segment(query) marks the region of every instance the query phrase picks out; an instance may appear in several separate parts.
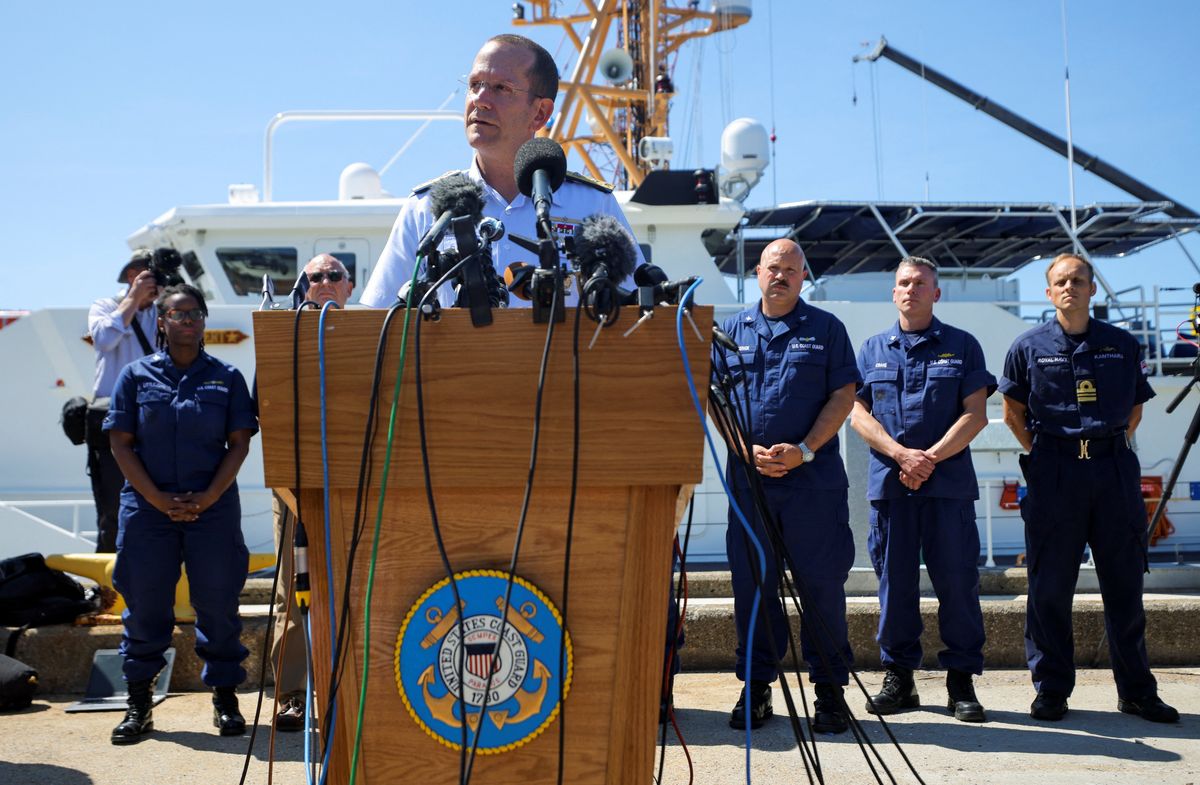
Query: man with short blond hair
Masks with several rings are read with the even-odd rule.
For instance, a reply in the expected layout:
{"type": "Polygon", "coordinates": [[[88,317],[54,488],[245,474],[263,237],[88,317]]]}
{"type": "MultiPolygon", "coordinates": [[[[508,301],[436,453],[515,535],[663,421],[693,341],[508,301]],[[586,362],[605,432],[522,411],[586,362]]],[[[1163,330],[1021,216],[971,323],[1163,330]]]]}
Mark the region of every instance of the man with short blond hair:
{"type": "Polygon", "coordinates": [[[1046,295],[1055,308],[1055,317],[1019,336],[1008,352],[999,389],[1004,395],[1004,420],[1027,452],[1019,460],[1028,488],[1020,507],[1025,526],[1028,582],[1025,647],[1036,695],[1029,713],[1036,719],[1056,721],[1067,715],[1067,700],[1075,685],[1072,602],[1085,545],[1090,547],[1103,601],[1106,635],[1118,696],[1118,710],[1156,722],[1178,722],[1179,712],[1158,698],[1156,681],[1150,670],[1145,643],[1145,614],[1142,599],[1147,540],[1147,516],[1140,490],[1140,464],[1131,444],[1145,401],[1154,396],[1140,346],[1132,334],[1089,315],[1089,304],[1096,291],[1093,266],[1079,254],[1059,254],[1047,269],[1046,295]]]}
{"type": "Polygon", "coordinates": [[[939,601],[939,631],[945,646],[937,658],[947,672],[947,707],[959,721],[983,722],[986,715],[974,692],[972,676],[982,674],[985,633],[979,600],[979,539],[974,516],[978,487],[968,444],[987,424],[986,399],[996,388],[996,379],[987,371],[979,342],[972,336],[935,318],[934,305],[941,298],[936,265],[926,258],[908,256],[898,263],[892,295],[899,317],[891,328],[864,341],[857,361],[864,380],[858,391],[850,424],[871,448],[867,494],[871,505],[869,551],[879,582],[880,617],[877,638],[886,672],[882,690],[868,700],[867,711],[883,715],[920,705],[912,672],[922,664],[920,597],[920,565],[923,559],[939,601]]]}

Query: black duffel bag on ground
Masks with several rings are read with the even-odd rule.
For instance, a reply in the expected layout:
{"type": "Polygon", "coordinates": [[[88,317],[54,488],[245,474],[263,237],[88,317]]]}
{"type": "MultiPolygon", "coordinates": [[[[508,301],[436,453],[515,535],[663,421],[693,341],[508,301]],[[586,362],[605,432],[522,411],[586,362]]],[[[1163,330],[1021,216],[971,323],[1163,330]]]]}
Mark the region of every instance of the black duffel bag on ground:
{"type": "Polygon", "coordinates": [[[38,685],[36,670],[21,662],[8,656],[0,654],[0,711],[21,709],[30,705],[38,685]]]}
{"type": "Polygon", "coordinates": [[[33,553],[0,560],[0,625],[18,627],[25,626],[34,627],[49,624],[73,622],[76,616],[97,610],[97,604],[88,597],[84,587],[65,573],[48,568],[42,554],[33,553]]]}

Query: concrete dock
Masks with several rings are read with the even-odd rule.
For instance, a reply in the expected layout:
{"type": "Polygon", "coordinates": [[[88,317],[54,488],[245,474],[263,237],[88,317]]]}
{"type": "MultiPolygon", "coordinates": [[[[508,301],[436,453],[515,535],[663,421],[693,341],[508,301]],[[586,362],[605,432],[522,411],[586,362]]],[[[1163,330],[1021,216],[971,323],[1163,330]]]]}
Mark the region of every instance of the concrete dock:
{"type": "MultiPolygon", "coordinates": [[[[1157,725],[1117,712],[1094,571],[1082,570],[1074,605],[1077,663],[1081,669],[1069,716],[1060,723],[1037,722],[1027,716],[1033,693],[1023,661],[1024,582],[1023,569],[983,570],[981,577],[988,671],[977,682],[979,695],[988,710],[989,722],[975,726],[957,722],[944,710],[944,674],[931,670],[918,673],[918,687],[925,707],[887,719],[920,780],[886,738],[879,719],[862,712],[862,693],[848,692],[848,702],[897,783],[1007,783],[1061,785],[1148,782],[1158,785],[1200,785],[1200,567],[1154,567],[1147,578],[1148,650],[1164,698],[1184,714],[1180,725],[1157,725]]],[[[125,785],[129,783],[238,783],[249,737],[220,738],[211,726],[209,695],[201,690],[192,626],[180,624],[174,642],[177,653],[171,696],[155,710],[156,731],[132,748],[113,747],[107,738],[120,713],[67,714],[62,710],[82,693],[95,649],[117,647],[121,629],[119,622],[87,626],[55,625],[29,631],[18,642],[15,656],[40,670],[41,690],[33,708],[0,715],[0,785],[125,785]]],[[[690,575],[684,672],[676,682],[677,721],[691,755],[695,783],[746,782],[745,736],[726,724],[740,684],[731,673],[735,638],[727,572],[704,572],[690,575]]],[[[792,784],[806,781],[804,766],[788,722],[778,716],[752,737],[751,782],[792,784]]],[[[873,573],[856,571],[848,583],[850,637],[866,688],[873,692],[882,681],[874,636],[878,615],[873,573]]],[[[267,620],[270,581],[251,580],[243,594],[244,642],[251,650],[241,708],[252,718],[267,620]]],[[[824,783],[875,781],[856,742],[850,735],[819,738],[818,749],[824,783]]],[[[302,734],[280,734],[275,741],[272,783],[304,783],[302,734]]],[[[672,731],[665,748],[663,785],[689,783],[688,759],[672,731]]],[[[269,702],[252,755],[247,783],[268,783],[269,702]]],[[[931,595],[922,599],[927,667],[935,667],[937,602],[931,595]]],[[[775,711],[786,710],[777,685],[775,711]]]]}
{"type": "MultiPolygon", "coordinates": [[[[1200,668],[1156,668],[1161,694],[1183,712],[1180,725],[1157,725],[1115,711],[1116,695],[1108,670],[1082,670],[1066,719],[1057,723],[1038,722],[1027,717],[1032,690],[1024,670],[990,671],[978,680],[978,692],[988,711],[989,721],[981,726],[958,723],[945,710],[942,673],[919,672],[918,687],[925,707],[889,717],[888,723],[921,780],[929,785],[972,783],[980,785],[1128,785],[1134,783],[1181,785],[1200,783],[1200,668]]],[[[63,709],[74,697],[54,696],[20,712],[0,714],[0,783],[7,785],[177,785],[182,784],[237,785],[250,736],[219,738],[212,727],[209,696],[200,692],[169,696],[155,711],[155,729],[141,744],[114,748],[107,739],[119,713],[64,714],[63,709]]],[[[666,749],[662,785],[746,783],[745,733],[729,729],[726,720],[740,684],[729,673],[682,673],[676,685],[676,716],[695,770],[691,778],[684,753],[672,731],[666,749]]],[[[778,715],[752,736],[751,782],[767,785],[797,785],[808,780],[789,725],[778,715]]],[[[817,748],[825,783],[875,782],[852,736],[819,737],[817,748]]],[[[278,734],[271,780],[282,785],[302,785],[305,781],[302,734],[278,734]]],[[[883,734],[879,720],[862,712],[859,695],[847,700],[898,783],[919,782],[883,734]]],[[[256,785],[268,783],[269,726],[263,721],[253,751],[246,783],[256,785]]],[[[869,690],[879,687],[882,675],[876,671],[861,674],[869,690]]],[[[253,715],[254,695],[246,692],[241,700],[248,717],[253,715]]],[[[777,687],[774,705],[782,712],[783,702],[777,687]]]]}

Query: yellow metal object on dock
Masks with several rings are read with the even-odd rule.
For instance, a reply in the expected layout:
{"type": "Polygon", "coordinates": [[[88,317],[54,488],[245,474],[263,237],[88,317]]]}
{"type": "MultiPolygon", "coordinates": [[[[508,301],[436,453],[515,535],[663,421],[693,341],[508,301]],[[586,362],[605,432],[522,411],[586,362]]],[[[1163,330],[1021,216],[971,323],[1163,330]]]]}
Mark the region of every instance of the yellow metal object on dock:
{"type": "MultiPolygon", "coordinates": [[[[45,562],[50,568],[87,578],[117,593],[117,600],[110,613],[119,614],[127,607],[122,596],[116,591],[112,581],[112,575],[116,560],[116,554],[108,553],[89,553],[85,554],[54,554],[45,556],[45,562]]],[[[174,613],[177,622],[195,622],[195,613],[190,602],[190,590],[186,569],[181,567],[181,576],[175,591],[174,613]]],[[[253,572],[275,565],[275,553],[250,553],[249,557],[248,572],[253,572]]]]}

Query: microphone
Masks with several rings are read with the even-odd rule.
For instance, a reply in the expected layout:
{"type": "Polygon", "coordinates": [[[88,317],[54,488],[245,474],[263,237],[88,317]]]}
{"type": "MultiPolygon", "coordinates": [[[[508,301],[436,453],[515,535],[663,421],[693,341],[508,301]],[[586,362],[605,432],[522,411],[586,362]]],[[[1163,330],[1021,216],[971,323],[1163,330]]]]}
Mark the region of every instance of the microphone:
{"type": "Polygon", "coordinates": [[[605,214],[593,214],[582,221],[575,233],[575,252],[579,260],[581,275],[586,282],[599,272],[598,267],[603,266],[607,277],[616,285],[633,275],[637,257],[633,239],[616,217],[605,214]]]}
{"type": "Polygon", "coordinates": [[[647,263],[638,266],[634,273],[634,282],[636,286],[657,286],[667,282],[667,277],[664,271],[656,265],[647,263]]]}
{"type": "Polygon", "coordinates": [[[503,279],[505,286],[509,292],[519,299],[529,301],[533,299],[530,287],[535,266],[524,262],[515,262],[508,265],[504,272],[503,279]]]}
{"type": "Polygon", "coordinates": [[[440,242],[452,219],[461,216],[481,216],[484,206],[484,195],[481,187],[460,173],[439,179],[430,189],[430,205],[432,213],[438,217],[433,225],[422,238],[416,252],[416,256],[427,256],[440,242]]]}
{"type": "Polygon", "coordinates": [[[534,137],[522,145],[517,152],[514,161],[514,170],[519,191],[533,201],[538,222],[548,221],[552,194],[561,186],[565,178],[567,163],[564,151],[558,143],[546,137],[534,137]]]}
{"type": "Polygon", "coordinates": [[[712,327],[713,342],[727,350],[735,353],[739,351],[737,343],[720,327],[715,322],[712,327]]]}
{"type": "Polygon", "coordinates": [[[502,222],[494,218],[489,217],[485,217],[480,220],[477,228],[477,232],[482,243],[486,246],[491,244],[497,241],[503,237],[505,233],[505,228],[502,222]]]}

